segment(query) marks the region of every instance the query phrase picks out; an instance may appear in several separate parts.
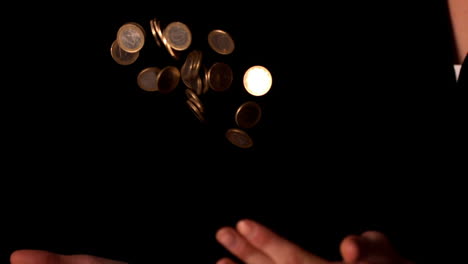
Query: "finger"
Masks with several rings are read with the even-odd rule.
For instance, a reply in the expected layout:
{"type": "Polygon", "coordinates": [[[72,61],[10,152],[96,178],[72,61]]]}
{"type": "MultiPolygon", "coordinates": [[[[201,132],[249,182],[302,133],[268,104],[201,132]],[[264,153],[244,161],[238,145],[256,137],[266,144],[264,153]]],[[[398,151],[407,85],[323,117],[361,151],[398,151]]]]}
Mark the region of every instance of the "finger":
{"type": "Polygon", "coordinates": [[[17,250],[11,254],[10,259],[10,264],[127,264],[124,262],[117,261],[88,255],[62,255],[46,251],[40,250],[17,250]]]}
{"type": "Polygon", "coordinates": [[[329,262],[306,251],[294,244],[279,236],[269,229],[262,225],[251,220],[240,220],[237,225],[237,230],[256,248],[272,259],[275,264],[284,264],[295,263],[302,264],[324,264],[329,262]]]}
{"type": "Polygon", "coordinates": [[[219,260],[218,260],[216,264],[238,264],[236,263],[235,262],[228,258],[223,258],[219,260]]]}
{"type": "Polygon", "coordinates": [[[240,235],[237,231],[230,227],[226,227],[220,229],[216,234],[216,239],[228,250],[234,255],[243,261],[248,264],[273,264],[272,260],[259,250],[251,245],[244,237],[240,235]]]}
{"type": "Polygon", "coordinates": [[[360,240],[362,240],[363,239],[358,236],[354,235],[350,235],[350,236],[345,237],[342,241],[340,245],[340,251],[344,262],[347,263],[353,263],[357,262],[360,257],[361,253],[360,250],[361,252],[360,240]]]}
{"type": "Polygon", "coordinates": [[[361,237],[365,239],[367,243],[369,252],[368,251],[369,255],[396,255],[396,252],[388,239],[383,233],[376,231],[367,231],[363,233],[362,233],[361,237]]]}

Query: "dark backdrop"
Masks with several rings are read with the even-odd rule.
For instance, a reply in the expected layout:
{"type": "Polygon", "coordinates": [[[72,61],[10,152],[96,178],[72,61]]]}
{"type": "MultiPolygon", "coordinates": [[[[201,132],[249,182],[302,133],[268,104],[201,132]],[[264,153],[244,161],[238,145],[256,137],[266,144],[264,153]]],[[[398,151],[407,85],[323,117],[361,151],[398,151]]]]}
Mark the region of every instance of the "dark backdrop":
{"type": "Polygon", "coordinates": [[[423,263],[434,263],[447,253],[456,256],[455,239],[462,230],[461,209],[462,188],[458,180],[461,148],[458,110],[460,93],[456,90],[452,62],[453,50],[446,8],[442,1],[358,3],[353,2],[256,4],[251,2],[199,3],[134,1],[130,3],[104,3],[105,8],[81,4],[28,6],[19,34],[23,40],[17,53],[9,52],[14,59],[6,75],[15,81],[4,90],[5,174],[2,225],[2,262],[14,249],[27,248],[44,249],[68,254],[85,253],[138,263],[170,261],[175,262],[211,263],[227,253],[214,241],[215,230],[245,217],[256,219],[315,253],[331,259],[338,259],[338,244],[345,235],[375,229],[386,232],[404,255],[423,263]],[[154,16],[166,22],[182,21],[192,29],[194,41],[190,49],[199,48],[207,54],[207,63],[222,61],[230,64],[234,72],[233,87],[226,93],[209,92],[202,98],[210,115],[207,124],[200,124],[184,103],[183,83],[170,95],[143,92],[136,84],[136,75],[145,67],[181,66],[183,60],[175,61],[156,46],[150,36],[149,21],[154,16]],[[148,32],[147,40],[137,62],[129,66],[120,66],[111,59],[109,50],[119,27],[129,21],[139,22],[148,32]],[[233,114],[238,105],[247,100],[256,100],[263,108],[263,117],[259,124],[248,131],[254,140],[254,147],[246,150],[236,148],[223,137],[226,129],[235,126],[233,114]],[[252,97],[243,90],[242,75],[252,65],[265,65],[273,75],[272,91],[262,97],[252,97]],[[237,49],[229,56],[216,55],[207,48],[206,35],[213,28],[220,28],[232,33],[237,49]]]}

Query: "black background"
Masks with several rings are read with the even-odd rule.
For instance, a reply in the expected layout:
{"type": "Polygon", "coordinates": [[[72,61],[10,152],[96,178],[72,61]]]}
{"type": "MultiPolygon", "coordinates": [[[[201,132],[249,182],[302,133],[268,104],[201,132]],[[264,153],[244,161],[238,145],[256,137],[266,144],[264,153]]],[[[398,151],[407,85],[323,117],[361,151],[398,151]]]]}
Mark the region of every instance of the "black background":
{"type": "MultiPolygon", "coordinates": [[[[459,167],[460,133],[452,58],[453,51],[446,9],[442,1],[398,2],[393,1],[369,2],[255,4],[250,2],[214,3],[135,3],[104,3],[104,9],[88,5],[53,6],[59,11],[36,11],[32,5],[23,15],[28,26],[21,28],[22,42],[6,75],[15,81],[4,92],[4,173],[10,181],[3,183],[2,261],[6,262],[12,250],[24,248],[44,249],[66,254],[91,254],[134,263],[171,261],[176,262],[212,263],[227,253],[214,240],[215,230],[245,217],[256,219],[313,252],[333,260],[339,259],[338,244],[345,235],[375,229],[386,232],[404,255],[420,262],[435,263],[448,251],[452,256],[458,252],[452,245],[462,230],[459,167]],[[210,92],[202,97],[208,113],[208,122],[201,125],[185,104],[183,83],[169,95],[144,92],[136,85],[136,75],[145,67],[182,66],[183,60],[176,61],[156,45],[150,35],[149,21],[154,16],[166,23],[181,21],[191,27],[194,40],[189,50],[196,48],[203,50],[206,66],[218,61],[229,63],[234,71],[233,87],[225,93],[210,92]],[[148,33],[145,45],[137,62],[129,66],[120,66],[112,60],[109,50],[119,27],[129,21],[140,23],[148,33]],[[246,100],[255,100],[262,106],[263,116],[260,124],[248,131],[255,143],[253,148],[244,150],[231,145],[224,137],[225,130],[236,125],[233,118],[236,107],[246,100]],[[261,97],[249,96],[242,87],[242,74],[252,65],[263,65],[272,72],[273,86],[269,93],[261,97]],[[231,33],[236,43],[235,53],[227,56],[217,55],[209,49],[206,40],[207,33],[217,27],[231,33]]],[[[41,5],[38,10],[48,10],[49,6],[41,5]]]]}

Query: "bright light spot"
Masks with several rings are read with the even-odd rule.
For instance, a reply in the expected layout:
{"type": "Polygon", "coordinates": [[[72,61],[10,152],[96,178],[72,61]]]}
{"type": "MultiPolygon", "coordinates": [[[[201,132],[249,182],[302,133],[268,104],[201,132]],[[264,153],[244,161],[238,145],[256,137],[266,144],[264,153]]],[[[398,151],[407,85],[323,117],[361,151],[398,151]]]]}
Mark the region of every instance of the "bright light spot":
{"type": "Polygon", "coordinates": [[[253,66],[245,72],[243,81],[246,91],[252,95],[257,96],[261,96],[265,94],[270,90],[272,83],[272,77],[269,71],[265,67],[261,66],[253,66]]]}

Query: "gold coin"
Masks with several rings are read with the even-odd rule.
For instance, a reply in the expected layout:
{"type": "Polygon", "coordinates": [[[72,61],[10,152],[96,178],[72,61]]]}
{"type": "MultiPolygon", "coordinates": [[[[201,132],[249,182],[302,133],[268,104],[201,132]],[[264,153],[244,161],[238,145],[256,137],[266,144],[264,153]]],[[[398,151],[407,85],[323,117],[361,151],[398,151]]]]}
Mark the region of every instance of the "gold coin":
{"type": "Polygon", "coordinates": [[[245,88],[248,93],[255,96],[262,96],[266,94],[271,88],[272,84],[272,76],[270,72],[265,67],[256,65],[251,67],[246,71],[244,75],[243,82],[245,88]]]}
{"type": "Polygon", "coordinates": [[[185,50],[190,46],[192,39],[192,37],[190,29],[184,23],[178,22],[172,22],[165,28],[163,34],[166,39],[167,39],[168,43],[174,50],[181,51],[185,50]]]}
{"type": "Polygon", "coordinates": [[[112,43],[110,51],[111,55],[115,62],[116,62],[121,65],[129,65],[133,63],[137,60],[139,56],[139,52],[133,53],[129,53],[121,49],[118,44],[117,40],[116,40],[112,43]]]}
{"type": "Polygon", "coordinates": [[[164,94],[166,94],[172,92],[177,86],[180,80],[180,73],[178,69],[176,67],[172,66],[167,66],[164,68],[158,73],[157,78],[156,86],[158,91],[164,94]]]}
{"type": "Polygon", "coordinates": [[[129,53],[134,53],[140,51],[144,45],[145,39],[145,33],[142,27],[138,24],[133,22],[129,22],[120,27],[117,34],[117,40],[120,48],[129,53]]]}
{"type": "Polygon", "coordinates": [[[208,82],[210,86],[213,90],[218,92],[223,91],[225,91],[230,88],[233,78],[233,74],[232,70],[230,66],[224,63],[216,63],[211,66],[211,67],[208,72],[208,82]]]}
{"type": "Polygon", "coordinates": [[[155,18],[151,20],[150,19],[150,23],[151,31],[156,43],[160,48],[161,46],[161,42],[158,35],[158,31],[160,31],[159,24],[158,20],[155,18]]]}
{"type": "Polygon", "coordinates": [[[237,110],[235,116],[235,121],[238,126],[242,128],[251,128],[255,126],[259,121],[261,118],[262,113],[261,108],[256,102],[252,101],[250,101],[243,103],[237,110]]]}
{"type": "Polygon", "coordinates": [[[235,45],[233,40],[231,36],[226,32],[222,30],[212,30],[208,35],[208,42],[211,48],[216,52],[220,54],[225,55],[231,54],[234,50],[235,49],[235,45]]]}
{"type": "Polygon", "coordinates": [[[160,71],[160,69],[156,67],[150,67],[144,69],[138,74],[137,78],[137,82],[140,88],[146,91],[153,92],[151,91],[156,91],[158,90],[157,83],[158,74],[160,71]]]}
{"type": "Polygon", "coordinates": [[[229,128],[225,134],[226,137],[231,143],[240,148],[244,148],[245,149],[249,148],[253,146],[253,141],[251,137],[244,131],[240,129],[234,128],[229,128]]]}
{"type": "Polygon", "coordinates": [[[187,99],[186,102],[189,107],[194,114],[200,122],[205,122],[205,118],[201,111],[200,110],[195,104],[193,101],[194,100],[187,99]]]}

